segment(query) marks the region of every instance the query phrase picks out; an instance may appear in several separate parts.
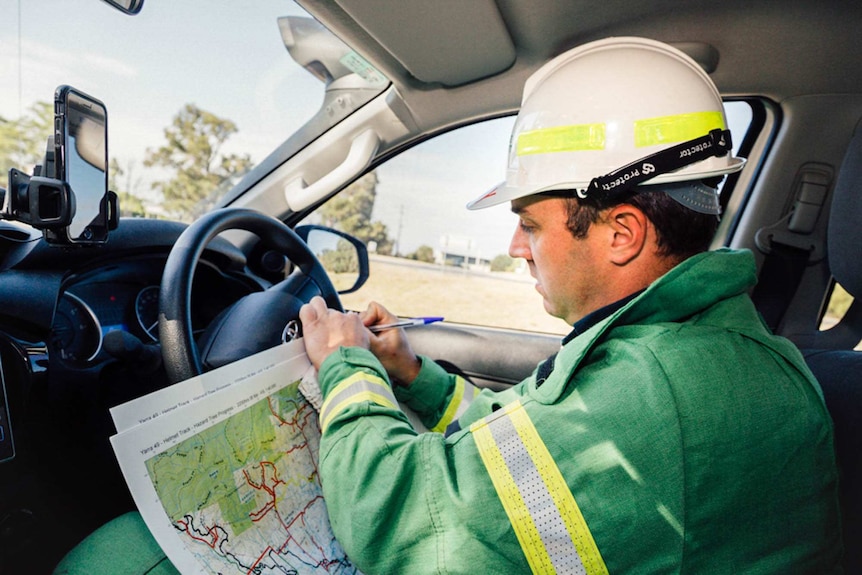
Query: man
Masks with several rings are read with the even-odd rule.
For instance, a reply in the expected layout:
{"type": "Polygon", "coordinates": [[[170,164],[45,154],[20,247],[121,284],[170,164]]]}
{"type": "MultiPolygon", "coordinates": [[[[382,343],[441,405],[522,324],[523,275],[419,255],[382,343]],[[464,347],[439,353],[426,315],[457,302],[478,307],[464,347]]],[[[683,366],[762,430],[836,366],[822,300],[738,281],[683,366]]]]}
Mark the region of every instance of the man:
{"type": "Polygon", "coordinates": [[[509,254],[526,259],[547,312],[574,324],[559,353],[541,364],[530,378],[505,392],[475,391],[468,383],[413,353],[401,329],[372,333],[366,328],[397,319],[377,303],[360,314],[340,314],[315,298],[300,311],[308,357],[318,369],[322,393],[320,474],[334,532],[353,561],[366,573],[623,573],[683,572],[824,573],[838,571],[841,552],[831,425],[818,387],[793,345],[766,330],[747,295],[757,276],[750,252],[707,251],[719,214],[715,179],[743,167],[732,155],[720,97],[706,74],[685,55],[661,43],[635,38],[616,38],[588,44],[553,59],[528,80],[512,140],[506,183],[468,205],[474,209],[507,202],[519,217],[509,254]],[[433,432],[416,435],[395,399],[414,409],[433,432]]]}

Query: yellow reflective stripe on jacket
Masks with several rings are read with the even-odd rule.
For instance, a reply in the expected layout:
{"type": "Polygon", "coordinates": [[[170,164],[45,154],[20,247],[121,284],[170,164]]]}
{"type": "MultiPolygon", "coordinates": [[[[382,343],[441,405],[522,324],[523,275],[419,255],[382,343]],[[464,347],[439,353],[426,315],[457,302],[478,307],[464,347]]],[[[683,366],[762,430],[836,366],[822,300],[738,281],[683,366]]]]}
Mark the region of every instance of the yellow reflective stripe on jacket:
{"type": "Polygon", "coordinates": [[[533,573],[568,573],[605,574],[608,570],[576,502],[558,468],[521,403],[517,401],[473,424],[470,428],[480,454],[533,573]]]}
{"type": "Polygon", "coordinates": [[[712,129],[725,129],[723,114],[719,111],[710,111],[657,117],[635,121],[634,127],[635,147],[644,147],[683,142],[707,135],[712,129]]]}
{"type": "Polygon", "coordinates": [[[358,372],[342,381],[332,389],[321,407],[320,418],[321,430],[325,432],[332,419],[339,413],[351,405],[367,401],[386,407],[398,409],[395,397],[386,381],[374,375],[362,372],[358,372]]]}
{"type": "Polygon", "coordinates": [[[441,418],[431,429],[431,431],[443,433],[450,424],[460,418],[460,417],[471,403],[476,394],[476,387],[469,383],[460,376],[456,376],[455,383],[455,389],[452,397],[444,413],[441,418]]]}
{"type": "Polygon", "coordinates": [[[559,126],[526,131],[519,134],[516,146],[516,154],[519,156],[535,154],[592,150],[603,150],[605,146],[606,134],[606,127],[604,123],[559,126]]]}

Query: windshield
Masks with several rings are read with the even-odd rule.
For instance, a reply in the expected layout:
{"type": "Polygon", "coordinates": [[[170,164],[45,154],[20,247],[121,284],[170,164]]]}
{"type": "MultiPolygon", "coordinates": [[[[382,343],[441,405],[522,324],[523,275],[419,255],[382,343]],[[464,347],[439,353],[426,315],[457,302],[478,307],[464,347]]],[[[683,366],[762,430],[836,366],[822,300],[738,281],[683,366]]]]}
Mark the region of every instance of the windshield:
{"type": "Polygon", "coordinates": [[[256,0],[252,3],[147,1],[141,13],[130,18],[98,0],[57,0],[42,2],[5,2],[4,26],[0,27],[0,167],[0,186],[6,187],[6,172],[13,167],[32,174],[34,164],[41,164],[53,119],[53,94],[58,85],[68,84],[103,101],[108,109],[109,184],[120,197],[121,216],[172,218],[189,222],[212,207],[224,205],[320,134],[381,91],[387,84],[386,79],[289,0],[256,0]]]}

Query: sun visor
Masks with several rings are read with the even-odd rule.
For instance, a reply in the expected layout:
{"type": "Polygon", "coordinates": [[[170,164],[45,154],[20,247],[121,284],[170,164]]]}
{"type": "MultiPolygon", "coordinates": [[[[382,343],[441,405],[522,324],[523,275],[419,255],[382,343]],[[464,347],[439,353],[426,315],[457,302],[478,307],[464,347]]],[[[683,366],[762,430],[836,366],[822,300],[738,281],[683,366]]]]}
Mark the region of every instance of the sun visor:
{"type": "Polygon", "coordinates": [[[457,86],[499,73],[510,67],[515,62],[515,47],[494,0],[439,0],[432,2],[424,0],[336,0],[337,4],[418,80],[427,83],[439,83],[449,86],[457,86]],[[476,34],[476,29],[482,29],[482,34],[476,34]]]}

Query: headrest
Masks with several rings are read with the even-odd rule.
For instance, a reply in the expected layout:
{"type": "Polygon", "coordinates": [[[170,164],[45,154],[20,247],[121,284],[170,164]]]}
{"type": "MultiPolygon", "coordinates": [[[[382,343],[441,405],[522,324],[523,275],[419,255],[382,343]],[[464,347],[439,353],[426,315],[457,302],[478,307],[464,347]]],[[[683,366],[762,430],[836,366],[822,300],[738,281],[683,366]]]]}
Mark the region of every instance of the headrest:
{"type": "Polygon", "coordinates": [[[857,298],[862,297],[862,127],[858,126],[848,148],[839,172],[831,205],[827,241],[827,247],[829,263],[832,274],[838,283],[853,296],[857,298]]]}

